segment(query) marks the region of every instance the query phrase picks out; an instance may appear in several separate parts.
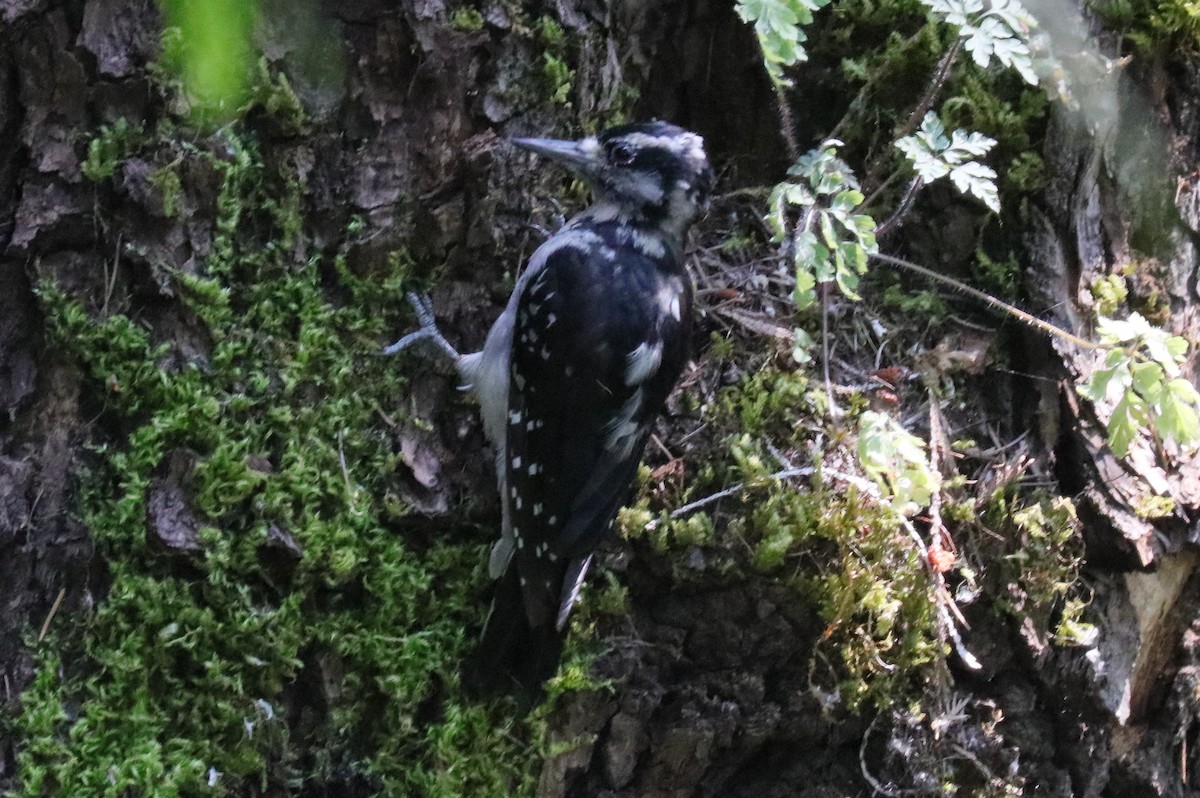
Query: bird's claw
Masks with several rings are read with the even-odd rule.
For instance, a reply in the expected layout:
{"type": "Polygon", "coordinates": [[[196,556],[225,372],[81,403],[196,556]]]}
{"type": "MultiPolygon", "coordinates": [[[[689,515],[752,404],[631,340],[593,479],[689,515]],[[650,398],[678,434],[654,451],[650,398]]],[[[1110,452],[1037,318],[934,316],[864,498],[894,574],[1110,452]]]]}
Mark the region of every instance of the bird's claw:
{"type": "Polygon", "coordinates": [[[437,326],[431,300],[427,295],[416,292],[409,292],[406,296],[418,319],[419,329],[402,337],[381,351],[380,355],[395,355],[421,341],[429,341],[440,351],[456,362],[461,356],[441,333],[437,326]]]}

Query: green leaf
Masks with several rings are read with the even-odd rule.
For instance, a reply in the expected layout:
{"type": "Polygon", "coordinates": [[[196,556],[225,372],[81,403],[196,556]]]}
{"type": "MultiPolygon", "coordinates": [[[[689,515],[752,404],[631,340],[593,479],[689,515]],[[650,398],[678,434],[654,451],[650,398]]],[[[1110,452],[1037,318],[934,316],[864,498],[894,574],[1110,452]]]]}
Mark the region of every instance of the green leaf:
{"type": "Polygon", "coordinates": [[[1165,375],[1163,369],[1159,364],[1152,362],[1139,362],[1131,364],[1130,371],[1132,378],[1132,387],[1138,394],[1151,404],[1155,403],[1164,386],[1165,375]]]}
{"type": "Polygon", "coordinates": [[[793,294],[793,300],[797,308],[802,310],[812,306],[816,300],[815,287],[816,281],[811,271],[801,269],[796,272],[796,285],[793,294]]]}
{"type": "Polygon", "coordinates": [[[1182,363],[1186,357],[1189,348],[1187,340],[1179,336],[1171,336],[1167,338],[1165,345],[1170,356],[1177,362],[1182,363]]]}
{"type": "Polygon", "coordinates": [[[811,351],[814,345],[813,339],[807,332],[798,327],[793,329],[793,344],[792,357],[797,363],[804,364],[808,363],[812,361],[811,351]]]}
{"type": "Polygon", "coordinates": [[[1110,386],[1119,373],[1123,374],[1125,378],[1122,382],[1127,384],[1129,380],[1128,369],[1121,367],[1111,367],[1113,368],[1097,369],[1092,372],[1088,380],[1083,384],[1078,386],[1078,390],[1081,395],[1095,403],[1103,401],[1108,397],[1110,386]]]}
{"type": "Polygon", "coordinates": [[[1162,396],[1158,422],[1159,428],[1163,437],[1173,441],[1186,448],[1194,448],[1200,441],[1200,414],[1197,409],[1200,405],[1200,396],[1189,382],[1181,377],[1169,382],[1162,396]]]}
{"type": "Polygon", "coordinates": [[[1135,394],[1127,391],[1121,397],[1114,409],[1107,426],[1109,445],[1115,455],[1122,457],[1127,455],[1131,444],[1138,434],[1139,430],[1145,426],[1148,420],[1145,403],[1135,394]]]}
{"type": "Polygon", "coordinates": [[[982,201],[991,211],[999,213],[1000,207],[997,188],[995,184],[996,172],[990,168],[974,161],[969,161],[954,168],[950,173],[950,179],[961,193],[969,193],[982,201]]]}
{"type": "Polygon", "coordinates": [[[851,211],[863,202],[865,198],[861,192],[855,189],[851,189],[839,193],[834,199],[832,207],[845,212],[851,211]]]}

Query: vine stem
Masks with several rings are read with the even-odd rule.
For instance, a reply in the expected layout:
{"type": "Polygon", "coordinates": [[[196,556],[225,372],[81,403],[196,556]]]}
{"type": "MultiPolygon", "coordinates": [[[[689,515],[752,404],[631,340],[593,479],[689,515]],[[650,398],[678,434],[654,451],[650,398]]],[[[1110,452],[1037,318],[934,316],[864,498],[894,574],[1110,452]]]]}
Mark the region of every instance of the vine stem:
{"type": "Polygon", "coordinates": [[[876,233],[877,238],[881,238],[893,232],[897,228],[911,208],[918,193],[924,185],[923,179],[918,176],[911,181],[894,213],[886,220],[877,226],[876,233]]]}
{"type": "Polygon", "coordinates": [[[989,306],[1013,316],[1021,321],[1053,336],[1089,350],[1101,350],[1109,347],[1087,340],[1057,326],[1036,317],[987,293],[974,288],[952,278],[915,263],[893,256],[875,252],[869,256],[877,260],[912,271],[927,278],[944,284],[963,294],[970,296],[983,302],[989,306]]]}
{"type": "Polygon", "coordinates": [[[912,133],[923,119],[925,115],[932,107],[940,90],[948,77],[950,71],[962,47],[963,39],[960,37],[955,40],[939,62],[925,94],[910,115],[896,138],[902,138],[912,133]]]}
{"type": "Polygon", "coordinates": [[[799,159],[800,153],[799,145],[795,135],[794,119],[783,87],[777,84],[774,87],[778,112],[780,119],[780,132],[788,152],[789,159],[793,162],[799,159]]]}
{"type": "MultiPolygon", "coordinates": [[[[961,50],[963,40],[958,37],[942,57],[934,71],[925,93],[896,134],[895,139],[899,139],[912,134],[936,100],[938,94],[948,78],[949,74],[961,50]]],[[[873,185],[878,183],[885,159],[882,154],[875,158],[867,170],[863,185],[873,185]]]]}

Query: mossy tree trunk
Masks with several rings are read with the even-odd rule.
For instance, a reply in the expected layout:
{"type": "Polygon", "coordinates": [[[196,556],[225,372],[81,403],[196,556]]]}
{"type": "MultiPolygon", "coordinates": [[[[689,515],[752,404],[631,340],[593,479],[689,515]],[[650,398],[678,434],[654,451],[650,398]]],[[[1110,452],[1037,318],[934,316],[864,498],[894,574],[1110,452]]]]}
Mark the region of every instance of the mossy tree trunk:
{"type": "MultiPolygon", "coordinates": [[[[715,523],[615,544],[576,634],[606,689],[567,691],[531,723],[511,721],[503,708],[464,708],[453,671],[487,608],[481,564],[498,515],[488,455],[475,418],[446,369],[408,357],[384,362],[373,351],[411,324],[401,291],[429,285],[445,332],[465,349],[479,345],[522,260],[580,194],[503,143],[503,136],[589,131],[628,117],[664,117],[702,132],[730,188],[772,184],[787,166],[777,110],[750,33],[727,2],[609,3],[266,3],[255,39],[264,55],[239,122],[220,130],[188,122],[186,98],[161,65],[171,42],[154,2],[0,0],[0,601],[0,663],[9,722],[0,727],[0,786],[32,794],[82,794],[83,785],[146,796],[168,780],[184,794],[287,795],[452,794],[833,796],[869,793],[864,770],[899,787],[938,792],[936,760],[962,762],[964,791],[1000,795],[1005,782],[1056,796],[1185,796],[1198,764],[1200,464],[1194,459],[1156,466],[1150,447],[1121,462],[1106,452],[1097,420],[1071,387],[1091,366],[1084,354],[1020,334],[1004,337],[1005,357],[1039,379],[995,375],[968,385],[978,406],[1007,403],[1006,440],[1033,429],[1028,453],[1080,507],[1090,566],[1080,581],[1101,636],[1093,646],[1056,646],[1021,607],[1002,580],[986,581],[965,639],[985,668],[914,671],[908,681],[952,680],[969,718],[943,739],[907,709],[847,711],[832,679],[844,656],[824,650],[833,629],[803,570],[830,553],[819,546],[780,569],[765,564],[755,512],[821,513],[765,492],[722,504],[715,523]],[[145,673],[133,709],[111,697],[117,666],[145,673]],[[190,689],[203,716],[175,719],[166,692],[190,689]],[[162,763],[162,772],[142,783],[118,759],[162,763]],[[1148,495],[1171,496],[1173,511],[1147,519],[1148,495]],[[91,743],[71,737],[87,721],[91,743]],[[131,727],[111,718],[138,710],[131,727]]],[[[1074,332],[1088,332],[1090,282],[1132,264],[1131,304],[1198,340],[1196,59],[1162,52],[1086,98],[1103,117],[1053,111],[1040,150],[1050,180],[1006,221],[1025,243],[1025,296],[1074,332]]],[[[711,460],[729,459],[737,418],[816,440],[826,425],[771,415],[807,405],[774,339],[740,332],[738,353],[709,352],[708,333],[727,330],[714,312],[695,343],[699,358],[650,457],[653,511],[670,510],[711,460]]],[[[955,238],[945,220],[964,217],[960,203],[936,195],[905,227],[901,247],[950,271],[969,273],[979,227],[955,238]]],[[[834,71],[813,69],[788,93],[803,141],[819,139],[849,102],[834,71]]],[[[730,192],[698,234],[713,251],[736,230],[754,229],[761,208],[730,192]]],[[[871,526],[840,498],[816,494],[842,522],[871,526]]],[[[757,229],[745,251],[747,261],[774,257],[757,229]]],[[[740,291],[740,264],[733,257],[722,291],[740,291]]]]}

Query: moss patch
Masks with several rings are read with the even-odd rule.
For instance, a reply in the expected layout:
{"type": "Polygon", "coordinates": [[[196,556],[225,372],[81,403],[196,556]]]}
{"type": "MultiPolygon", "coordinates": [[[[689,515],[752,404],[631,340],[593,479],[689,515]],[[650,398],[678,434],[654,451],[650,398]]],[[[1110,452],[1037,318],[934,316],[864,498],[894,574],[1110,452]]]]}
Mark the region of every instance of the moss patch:
{"type": "MultiPolygon", "coordinates": [[[[50,283],[40,288],[53,346],[72,354],[86,371],[101,428],[119,433],[93,445],[90,468],[79,476],[77,510],[110,570],[108,590],[92,611],[40,643],[30,640],[41,668],[15,720],[22,796],[277,794],[303,784],[325,784],[341,793],[445,796],[523,794],[532,789],[522,733],[459,695],[458,668],[481,618],[487,535],[445,529],[430,543],[407,535],[393,481],[398,459],[392,416],[406,392],[400,363],[375,356],[380,340],[407,323],[395,312],[413,264],[399,252],[385,272],[367,280],[297,255],[301,180],[283,167],[266,167],[252,134],[228,132],[189,152],[221,175],[212,252],[198,275],[173,273],[179,314],[204,330],[212,348],[186,361],[139,321],[134,311],[97,318],[50,283]],[[169,480],[163,470],[181,457],[192,466],[177,478],[195,534],[179,538],[163,535],[154,502],[169,480]],[[328,274],[341,273],[345,302],[329,300],[328,274]]],[[[94,145],[96,179],[110,173],[123,136],[113,128],[94,145]]]]}

